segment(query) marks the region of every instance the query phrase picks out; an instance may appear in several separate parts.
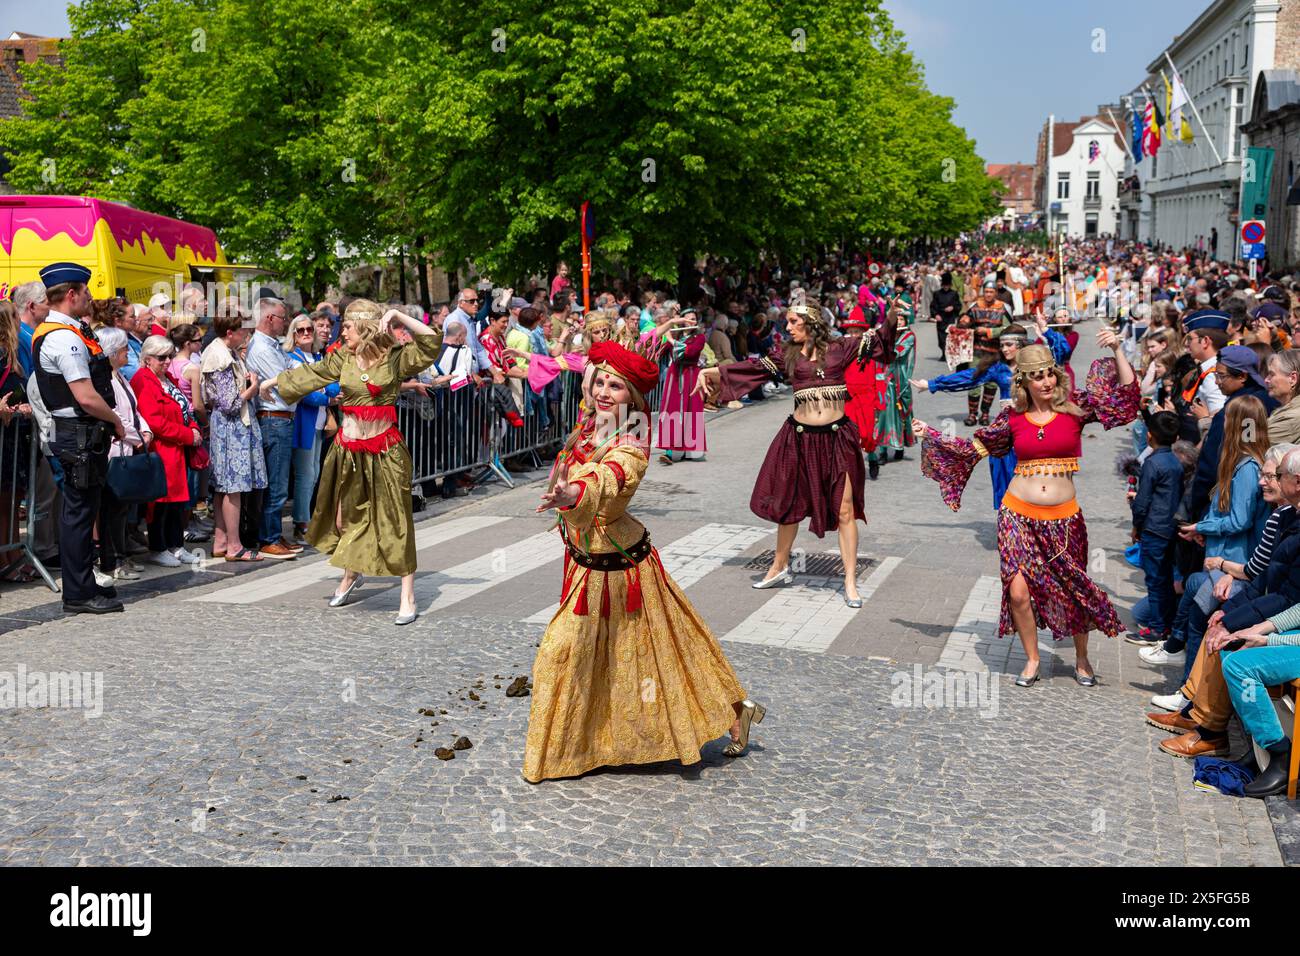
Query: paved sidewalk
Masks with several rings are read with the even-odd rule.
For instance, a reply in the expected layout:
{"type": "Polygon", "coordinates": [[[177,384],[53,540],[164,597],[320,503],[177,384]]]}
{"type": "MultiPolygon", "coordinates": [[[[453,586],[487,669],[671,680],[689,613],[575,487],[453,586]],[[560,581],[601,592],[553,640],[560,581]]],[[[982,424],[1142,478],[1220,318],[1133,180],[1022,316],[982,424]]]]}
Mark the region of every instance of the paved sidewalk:
{"type": "MultiPolygon", "coordinates": [[[[11,863],[513,863],[600,862],[1279,865],[1284,860],[1264,805],[1195,791],[1189,764],[1158,752],[1159,733],[1141,721],[1148,696],[1171,689],[1170,675],[1142,664],[1131,644],[1093,638],[1101,687],[1087,692],[1069,679],[1073,648],[1048,647],[1042,682],[1027,691],[1011,686],[1016,640],[991,637],[998,572],[986,472],[977,476],[956,516],[918,472],[915,449],[867,487],[868,526],[859,540],[864,608],[848,615],[834,579],[806,575],[795,588],[754,592],[752,565],[775,538],[747,509],[750,489],[766,446],[791,404],[786,397],[709,421],[707,462],[651,466],[633,507],[700,614],[719,636],[747,691],[770,707],[747,756],[729,761],[712,742],[698,764],[606,770],[575,780],[529,785],[519,776],[530,697],[506,697],[511,679],[526,675],[559,589],[559,560],[544,550],[547,519],[534,514],[538,485],[478,494],[418,528],[422,618],[412,627],[395,628],[396,581],[367,581],[354,607],[327,609],[337,574],[317,556],[233,577],[184,576],[184,590],[137,598],[123,615],[36,621],[0,636],[0,672],[102,674],[102,717],[49,706],[0,711],[0,861],[11,863]],[[473,743],[447,762],[433,755],[462,736],[473,743]]],[[[1090,429],[1079,490],[1095,547],[1103,549],[1101,578],[1123,613],[1138,592],[1137,574],[1121,561],[1127,507],[1110,461],[1128,434],[1090,429]]],[[[933,422],[963,405],[962,396],[921,396],[919,412],[933,422]]],[[[932,332],[924,329],[919,375],[935,373],[932,332]]],[[[837,547],[804,532],[797,542],[810,558],[837,547]]],[[[1281,831],[1292,863],[1300,843],[1281,831]]]]}

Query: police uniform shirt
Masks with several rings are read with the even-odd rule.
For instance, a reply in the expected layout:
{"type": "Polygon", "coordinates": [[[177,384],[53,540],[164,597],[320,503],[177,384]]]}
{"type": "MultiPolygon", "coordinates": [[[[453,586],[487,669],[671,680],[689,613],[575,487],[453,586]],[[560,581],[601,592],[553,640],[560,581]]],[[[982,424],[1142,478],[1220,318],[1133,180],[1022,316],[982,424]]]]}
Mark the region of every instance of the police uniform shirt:
{"type": "MultiPolygon", "coordinates": [[[[59,375],[68,383],[90,378],[90,357],[80,336],[70,329],[59,329],[45,333],[40,351],[41,368],[47,372],[59,375]]],[[[76,327],[80,324],[76,319],[52,309],[44,321],[52,323],[62,323],[76,327]]],[[[73,406],[52,411],[53,417],[74,418],[78,415],[73,406]]]]}

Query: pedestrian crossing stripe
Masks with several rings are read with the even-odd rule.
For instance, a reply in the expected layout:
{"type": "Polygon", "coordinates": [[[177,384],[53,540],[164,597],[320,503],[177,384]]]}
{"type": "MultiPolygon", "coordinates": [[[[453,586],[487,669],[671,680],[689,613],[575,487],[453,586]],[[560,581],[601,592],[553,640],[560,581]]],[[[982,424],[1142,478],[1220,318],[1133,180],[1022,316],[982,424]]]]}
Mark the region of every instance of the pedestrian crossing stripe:
{"type": "MultiPolygon", "coordinates": [[[[724,641],[776,646],[816,653],[824,653],[858,612],[861,608],[849,608],[845,602],[842,584],[838,589],[828,580],[823,586],[795,585],[782,587],[742,622],[722,637],[724,641]]],[[[889,556],[882,559],[859,589],[864,607],[902,560],[896,556],[889,556]]]]}
{"type": "MultiPolygon", "coordinates": [[[[659,556],[665,570],[683,591],[722,566],[740,555],[754,544],[771,534],[771,528],[741,525],[707,524],[660,549],[659,556]]],[[[548,624],[559,609],[558,602],[525,619],[527,623],[548,624]]]]}
{"type": "MultiPolygon", "coordinates": [[[[241,577],[237,585],[186,599],[192,602],[246,605],[269,599],[340,576],[342,572],[325,559],[274,572],[253,580],[241,577]]],[[[459,517],[420,528],[415,532],[416,551],[441,544],[467,534],[476,533],[511,519],[504,517],[479,515],[459,517]]]]}

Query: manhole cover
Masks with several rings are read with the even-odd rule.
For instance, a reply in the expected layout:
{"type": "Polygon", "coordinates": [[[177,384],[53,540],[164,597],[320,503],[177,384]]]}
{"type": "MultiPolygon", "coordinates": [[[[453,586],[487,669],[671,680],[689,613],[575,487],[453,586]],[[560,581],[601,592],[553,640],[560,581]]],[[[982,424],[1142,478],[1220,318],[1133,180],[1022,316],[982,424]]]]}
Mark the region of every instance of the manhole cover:
{"type": "MultiPolygon", "coordinates": [[[[796,549],[792,552],[790,562],[791,568],[795,573],[813,576],[842,577],[844,573],[843,561],[838,553],[815,553],[801,552],[796,549]]],[[[766,550],[753,558],[745,566],[746,570],[765,571],[770,567],[775,556],[775,550],[766,550]]],[[[875,559],[863,554],[857,554],[857,570],[858,576],[869,570],[877,563],[875,559]]]]}

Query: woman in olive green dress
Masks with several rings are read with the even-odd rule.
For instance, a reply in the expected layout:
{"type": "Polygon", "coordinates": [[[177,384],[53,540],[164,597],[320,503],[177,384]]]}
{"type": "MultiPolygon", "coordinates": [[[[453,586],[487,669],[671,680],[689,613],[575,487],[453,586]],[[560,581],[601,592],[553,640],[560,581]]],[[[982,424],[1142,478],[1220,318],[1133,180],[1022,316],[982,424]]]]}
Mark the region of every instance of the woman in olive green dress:
{"type": "Polygon", "coordinates": [[[416,561],[411,491],[412,461],[397,425],[396,403],[401,382],[434,364],[441,346],[441,333],[394,309],[386,312],[370,300],[356,300],[347,307],[341,325],[341,347],[318,362],[286,371],[260,384],[263,395],[275,387],[286,402],[293,402],[334,382],[339,382],[342,424],[322,466],[315,510],[306,536],[313,547],[331,555],[330,563],[345,571],[330,606],[344,606],[364,576],[401,576],[401,606],[395,624],[409,624],[416,619],[414,584],[416,561]],[[399,324],[411,332],[414,341],[399,347],[389,329],[399,324]]]}

